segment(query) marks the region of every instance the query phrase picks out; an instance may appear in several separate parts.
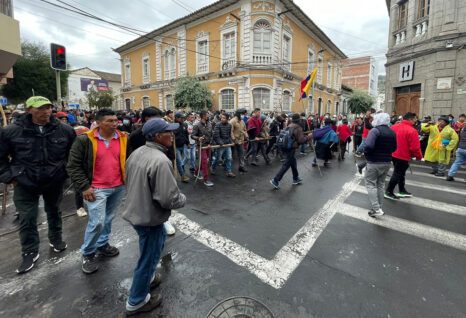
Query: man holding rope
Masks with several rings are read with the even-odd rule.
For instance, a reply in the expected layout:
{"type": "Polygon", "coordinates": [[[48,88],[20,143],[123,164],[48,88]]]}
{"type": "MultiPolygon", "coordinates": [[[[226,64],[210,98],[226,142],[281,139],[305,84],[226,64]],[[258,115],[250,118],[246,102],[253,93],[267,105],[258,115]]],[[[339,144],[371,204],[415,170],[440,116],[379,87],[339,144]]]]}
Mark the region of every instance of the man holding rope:
{"type": "Polygon", "coordinates": [[[232,172],[232,154],[231,147],[223,147],[224,145],[231,144],[231,126],[228,121],[230,116],[227,114],[222,114],[220,123],[216,124],[213,135],[213,139],[217,145],[222,146],[217,150],[217,154],[212,162],[211,173],[213,176],[215,173],[215,169],[218,163],[222,158],[225,153],[226,176],[232,178],[236,176],[232,172]]]}
{"type": "Polygon", "coordinates": [[[207,187],[211,187],[214,185],[212,181],[209,180],[208,167],[208,162],[210,154],[210,148],[212,141],[212,126],[208,119],[208,112],[204,110],[200,112],[200,122],[194,126],[193,132],[191,137],[197,141],[197,145],[199,149],[199,153],[200,167],[197,167],[195,173],[198,178],[201,168],[203,174],[204,183],[207,187]],[[207,149],[200,149],[203,147],[207,147],[207,149]]]}

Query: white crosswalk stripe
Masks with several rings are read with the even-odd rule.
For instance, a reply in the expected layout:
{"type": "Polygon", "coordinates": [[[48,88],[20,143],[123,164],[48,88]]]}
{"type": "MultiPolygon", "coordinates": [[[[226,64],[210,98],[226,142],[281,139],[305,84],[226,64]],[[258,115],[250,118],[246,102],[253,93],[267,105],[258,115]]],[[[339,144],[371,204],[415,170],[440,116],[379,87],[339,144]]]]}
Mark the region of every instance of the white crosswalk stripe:
{"type": "MultiPolygon", "coordinates": [[[[405,182],[406,185],[409,185],[422,188],[429,189],[433,191],[440,191],[452,193],[456,194],[465,195],[466,197],[466,189],[453,188],[453,187],[439,185],[437,184],[432,184],[424,182],[420,182],[407,179],[405,182]]],[[[387,177],[387,181],[391,180],[389,179],[391,178],[387,177]]]]}
{"type": "MultiPolygon", "coordinates": [[[[406,173],[406,176],[414,175],[417,176],[433,178],[439,180],[445,180],[446,177],[440,177],[433,175],[429,173],[414,171],[412,171],[412,172],[408,170],[406,173]]],[[[455,181],[461,183],[466,183],[462,178],[461,175],[458,174],[454,177],[456,177],[455,181]]],[[[390,175],[393,174],[393,170],[392,168],[389,172],[390,175]]]]}
{"type": "Polygon", "coordinates": [[[424,239],[461,250],[466,252],[466,236],[461,234],[414,222],[387,215],[377,218],[368,217],[367,210],[359,207],[344,203],[341,203],[338,208],[338,213],[347,216],[380,226],[393,230],[424,239]]]}
{"type": "MultiPolygon", "coordinates": [[[[434,209],[434,210],[453,214],[462,216],[466,216],[466,207],[458,205],[441,202],[424,198],[420,198],[414,196],[410,198],[403,198],[399,203],[403,203],[417,206],[425,208],[434,209]]],[[[365,194],[367,194],[367,190],[366,187],[359,185],[354,190],[354,192],[365,194]]]]}
{"type": "MultiPolygon", "coordinates": [[[[432,171],[432,166],[426,165],[417,164],[412,162],[410,162],[410,166],[413,168],[418,169],[423,169],[432,171]]],[[[458,174],[462,175],[466,175],[466,172],[461,166],[457,173],[458,174]]],[[[453,162],[452,160],[451,162],[453,162]]]]}

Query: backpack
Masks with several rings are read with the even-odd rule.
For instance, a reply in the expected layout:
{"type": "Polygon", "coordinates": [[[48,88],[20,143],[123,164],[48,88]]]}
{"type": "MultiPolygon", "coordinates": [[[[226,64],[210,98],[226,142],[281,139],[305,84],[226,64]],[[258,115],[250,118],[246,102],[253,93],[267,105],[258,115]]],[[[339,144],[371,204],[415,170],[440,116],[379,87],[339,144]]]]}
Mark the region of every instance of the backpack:
{"type": "Polygon", "coordinates": [[[289,150],[294,148],[294,143],[293,132],[295,127],[287,127],[287,128],[281,131],[279,135],[276,143],[278,147],[282,149],[289,150]]]}

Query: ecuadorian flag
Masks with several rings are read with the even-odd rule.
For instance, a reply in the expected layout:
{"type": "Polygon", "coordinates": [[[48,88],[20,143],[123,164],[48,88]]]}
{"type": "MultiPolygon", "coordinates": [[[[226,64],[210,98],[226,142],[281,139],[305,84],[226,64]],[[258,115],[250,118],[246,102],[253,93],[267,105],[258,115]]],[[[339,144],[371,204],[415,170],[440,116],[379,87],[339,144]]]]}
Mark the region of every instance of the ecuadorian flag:
{"type": "Polygon", "coordinates": [[[303,81],[302,79],[301,86],[301,96],[299,100],[300,102],[302,98],[305,98],[309,96],[309,91],[312,86],[313,81],[317,73],[318,68],[316,67],[303,81]]]}

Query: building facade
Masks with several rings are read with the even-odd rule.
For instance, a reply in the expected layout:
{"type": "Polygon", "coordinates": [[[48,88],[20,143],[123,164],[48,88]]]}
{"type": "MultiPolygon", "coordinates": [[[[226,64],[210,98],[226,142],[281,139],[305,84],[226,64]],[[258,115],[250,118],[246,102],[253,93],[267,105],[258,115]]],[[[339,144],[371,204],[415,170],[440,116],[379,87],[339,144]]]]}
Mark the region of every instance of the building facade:
{"type": "Polygon", "coordinates": [[[251,110],[256,107],[269,111],[282,111],[337,112],[341,101],[341,61],[347,57],[304,13],[292,0],[257,1],[251,0],[223,0],[214,3],[124,45],[114,50],[121,55],[122,69],[122,99],[127,109],[140,109],[151,105],[165,110],[173,108],[173,102],[176,79],[185,76],[195,76],[207,84],[212,95],[215,108],[230,111],[241,107],[251,110]],[[314,91],[314,99],[310,98],[300,102],[300,82],[318,65],[319,70],[314,91]]]}
{"type": "Polygon", "coordinates": [[[112,106],[112,109],[117,110],[123,109],[123,105],[120,92],[121,88],[121,75],[117,74],[98,71],[86,67],[70,71],[70,74],[68,78],[68,83],[67,96],[64,101],[69,105],[78,105],[82,109],[89,109],[86,94],[90,89],[105,90],[111,89],[116,98],[112,106]]]}
{"type": "Polygon", "coordinates": [[[14,19],[13,8],[13,4],[12,0],[0,0],[0,28],[1,32],[0,39],[0,85],[6,83],[7,78],[13,78],[13,74],[12,67],[16,61],[21,55],[21,47],[19,23],[18,21],[14,19]]]}
{"type": "Polygon", "coordinates": [[[386,76],[386,111],[395,110],[399,115],[408,111],[415,112],[421,116],[430,115],[437,117],[442,114],[452,114],[457,115],[466,111],[466,0],[386,0],[387,7],[390,15],[389,50],[387,54],[386,76]]]}
{"type": "Polygon", "coordinates": [[[363,90],[370,95],[374,97],[377,97],[378,76],[376,60],[369,56],[364,57],[347,59],[342,62],[342,83],[355,89],[359,89],[363,90]]]}

